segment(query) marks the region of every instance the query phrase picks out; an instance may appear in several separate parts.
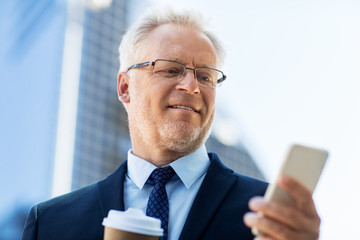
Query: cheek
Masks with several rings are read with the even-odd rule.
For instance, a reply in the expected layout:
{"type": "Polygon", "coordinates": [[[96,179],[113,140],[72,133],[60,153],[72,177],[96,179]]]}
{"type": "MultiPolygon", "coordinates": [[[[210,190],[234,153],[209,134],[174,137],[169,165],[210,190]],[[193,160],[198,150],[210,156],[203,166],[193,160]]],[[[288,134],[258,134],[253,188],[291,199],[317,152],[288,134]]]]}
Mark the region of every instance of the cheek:
{"type": "Polygon", "coordinates": [[[152,89],[151,91],[151,86],[147,80],[146,78],[139,78],[141,79],[136,79],[136,81],[133,81],[129,88],[130,100],[131,100],[138,105],[138,107],[142,106],[138,104],[144,104],[145,106],[148,102],[151,95],[152,89]]]}
{"type": "Polygon", "coordinates": [[[204,101],[208,111],[208,115],[213,115],[215,110],[215,100],[216,94],[214,89],[213,91],[215,92],[211,92],[204,94],[204,101]]]}
{"type": "Polygon", "coordinates": [[[144,86],[143,85],[141,89],[134,90],[132,93],[133,104],[135,108],[139,111],[141,108],[141,110],[146,112],[155,116],[160,116],[162,113],[164,105],[164,102],[166,102],[167,94],[169,91],[157,85],[150,85],[148,86],[144,86]]]}

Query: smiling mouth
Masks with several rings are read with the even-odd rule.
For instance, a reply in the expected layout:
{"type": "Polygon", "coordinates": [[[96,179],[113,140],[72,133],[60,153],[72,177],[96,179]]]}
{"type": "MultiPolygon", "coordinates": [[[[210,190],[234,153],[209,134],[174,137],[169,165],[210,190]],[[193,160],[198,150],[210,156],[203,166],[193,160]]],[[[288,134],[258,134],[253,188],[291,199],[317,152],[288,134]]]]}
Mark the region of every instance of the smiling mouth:
{"type": "Polygon", "coordinates": [[[194,109],[190,107],[181,105],[173,105],[175,106],[170,106],[170,108],[181,109],[183,109],[191,111],[198,113],[199,112],[194,109]]]}

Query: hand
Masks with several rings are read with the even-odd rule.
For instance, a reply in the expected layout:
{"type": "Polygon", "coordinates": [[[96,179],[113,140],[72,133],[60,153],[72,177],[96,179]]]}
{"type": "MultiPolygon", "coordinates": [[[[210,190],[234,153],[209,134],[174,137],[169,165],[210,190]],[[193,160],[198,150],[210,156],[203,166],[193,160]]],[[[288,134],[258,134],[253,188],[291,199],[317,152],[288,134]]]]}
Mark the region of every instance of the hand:
{"type": "Polygon", "coordinates": [[[249,202],[249,208],[253,211],[244,215],[244,222],[249,228],[256,227],[262,234],[255,238],[257,240],[317,240],[319,237],[320,217],[318,215],[312,198],[312,194],[304,187],[299,183],[289,177],[282,176],[277,184],[290,195],[294,203],[290,206],[281,205],[275,202],[266,201],[261,197],[254,197],[249,202]],[[256,214],[260,212],[262,214],[256,214]]]}

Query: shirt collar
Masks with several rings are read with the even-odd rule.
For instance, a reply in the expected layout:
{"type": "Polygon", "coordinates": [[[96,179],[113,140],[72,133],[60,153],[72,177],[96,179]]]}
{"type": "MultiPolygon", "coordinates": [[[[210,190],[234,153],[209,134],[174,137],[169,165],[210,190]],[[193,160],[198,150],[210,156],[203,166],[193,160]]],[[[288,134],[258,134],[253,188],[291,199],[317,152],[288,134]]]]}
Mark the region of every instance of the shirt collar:
{"type": "MultiPolygon", "coordinates": [[[[205,173],[210,163],[209,157],[208,157],[205,145],[203,145],[194,152],[188,155],[182,157],[169,164],[172,167],[187,189],[189,189],[193,183],[205,173]]],[[[128,152],[128,163],[127,161],[128,169],[128,177],[136,184],[139,189],[142,189],[153,170],[157,168],[156,166],[149,162],[133,154],[131,148],[128,152]]]]}

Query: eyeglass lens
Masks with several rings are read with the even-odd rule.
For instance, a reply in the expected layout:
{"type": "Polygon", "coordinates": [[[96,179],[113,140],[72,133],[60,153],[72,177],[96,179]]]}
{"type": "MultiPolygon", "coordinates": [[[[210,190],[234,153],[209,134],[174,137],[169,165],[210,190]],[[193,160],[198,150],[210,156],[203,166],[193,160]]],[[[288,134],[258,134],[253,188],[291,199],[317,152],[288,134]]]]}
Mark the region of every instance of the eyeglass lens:
{"type": "MultiPolygon", "coordinates": [[[[164,78],[178,80],[184,77],[186,73],[187,68],[183,65],[179,63],[171,61],[165,60],[156,60],[154,66],[154,73],[155,73],[159,76],[164,78]]],[[[199,67],[194,69],[197,82],[202,85],[210,87],[216,87],[217,81],[219,79],[223,76],[221,72],[214,69],[204,67],[199,67]]]]}

